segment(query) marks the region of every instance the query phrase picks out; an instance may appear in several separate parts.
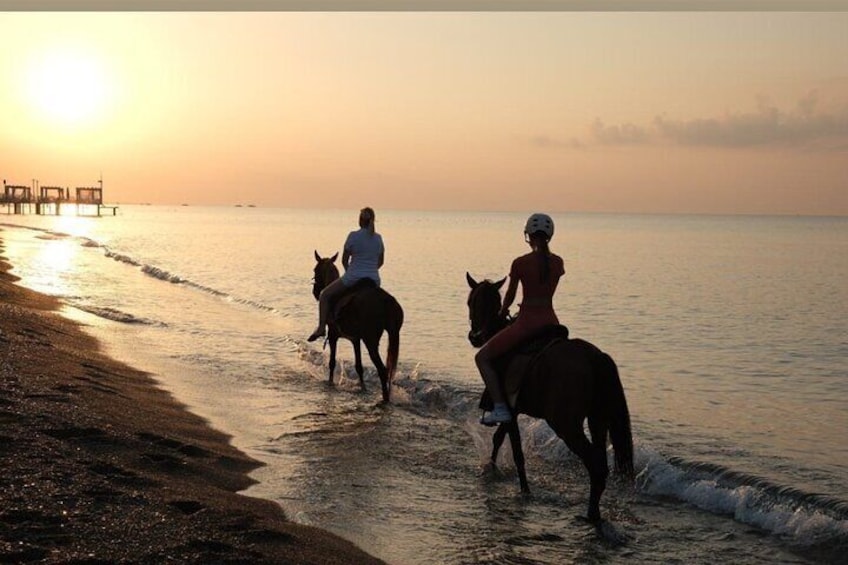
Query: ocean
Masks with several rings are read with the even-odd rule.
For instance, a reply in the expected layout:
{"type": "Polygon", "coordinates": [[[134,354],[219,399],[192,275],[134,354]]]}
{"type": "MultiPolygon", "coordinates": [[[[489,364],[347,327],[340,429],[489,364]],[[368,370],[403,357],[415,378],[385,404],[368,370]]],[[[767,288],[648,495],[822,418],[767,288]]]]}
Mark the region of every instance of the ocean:
{"type": "Polygon", "coordinates": [[[508,445],[501,451],[500,474],[484,473],[493,431],[478,424],[477,401],[482,388],[468,340],[466,271],[477,279],[505,277],[512,259],[528,250],[521,234],[526,213],[377,211],[377,227],[387,245],[382,284],[406,310],[392,404],[382,406],[378,378],[366,359],[366,391],[360,391],[349,343],[340,340],[336,385],[327,384],[327,353],[320,342],[305,343],[317,319],[317,305],[310,291],[314,254],[333,255],[356,224],[358,210],[301,210],[246,207],[121,206],[113,218],[0,215],[5,252],[24,286],[62,298],[62,313],[85,324],[113,356],[151,373],[179,400],[232,438],[234,445],[266,464],[251,475],[259,482],[245,493],[277,501],[293,521],[329,529],[392,564],[671,562],[796,563],[844,562],[848,541],[848,218],[672,215],[554,214],[557,230],[550,248],[564,257],[567,271],[555,298],[555,309],[572,334],[597,344],[617,361],[631,412],[637,476],[633,484],[613,478],[600,505],[615,535],[603,534],[577,517],[585,514],[589,480],[581,464],[543,422],[520,417],[531,497],[520,493],[508,445]]]}

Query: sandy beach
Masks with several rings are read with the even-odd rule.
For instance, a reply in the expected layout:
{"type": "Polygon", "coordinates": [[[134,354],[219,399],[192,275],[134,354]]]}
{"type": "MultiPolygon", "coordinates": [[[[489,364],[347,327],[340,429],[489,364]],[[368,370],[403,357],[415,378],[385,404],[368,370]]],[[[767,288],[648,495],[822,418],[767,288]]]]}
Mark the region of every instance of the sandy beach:
{"type": "Polygon", "coordinates": [[[17,286],[7,261],[0,256],[0,518],[0,563],[104,563],[127,562],[158,563],[381,563],[355,546],[329,532],[288,522],[281,508],[272,502],[236,494],[253,482],[248,473],[260,464],[231,446],[228,437],[191,413],[157,385],[153,377],[108,358],[79,325],[56,314],[57,300],[17,286]]]}

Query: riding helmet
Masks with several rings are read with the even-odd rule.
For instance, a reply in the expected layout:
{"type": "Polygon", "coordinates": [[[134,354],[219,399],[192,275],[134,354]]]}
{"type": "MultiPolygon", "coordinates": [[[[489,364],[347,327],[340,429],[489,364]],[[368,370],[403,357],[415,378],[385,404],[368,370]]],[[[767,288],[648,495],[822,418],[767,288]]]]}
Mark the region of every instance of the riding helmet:
{"type": "Polygon", "coordinates": [[[546,214],[540,213],[534,213],[527,220],[524,231],[528,236],[540,231],[547,235],[548,240],[550,240],[554,233],[554,224],[552,218],[546,214]]]}

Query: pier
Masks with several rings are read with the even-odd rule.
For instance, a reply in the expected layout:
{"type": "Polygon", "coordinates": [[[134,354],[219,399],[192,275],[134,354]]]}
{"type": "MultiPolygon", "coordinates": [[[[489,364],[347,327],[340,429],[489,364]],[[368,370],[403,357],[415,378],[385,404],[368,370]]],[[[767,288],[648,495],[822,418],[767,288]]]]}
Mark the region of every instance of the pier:
{"type": "Polygon", "coordinates": [[[5,205],[7,214],[23,215],[33,212],[38,215],[61,215],[63,207],[71,205],[76,207],[76,215],[80,216],[89,215],[101,216],[103,210],[111,211],[111,215],[116,216],[118,206],[103,204],[103,182],[101,178],[98,187],[76,187],[72,196],[70,188],[55,186],[39,186],[35,179],[32,186],[8,184],[3,180],[3,192],[0,196],[0,205],[5,205]]]}

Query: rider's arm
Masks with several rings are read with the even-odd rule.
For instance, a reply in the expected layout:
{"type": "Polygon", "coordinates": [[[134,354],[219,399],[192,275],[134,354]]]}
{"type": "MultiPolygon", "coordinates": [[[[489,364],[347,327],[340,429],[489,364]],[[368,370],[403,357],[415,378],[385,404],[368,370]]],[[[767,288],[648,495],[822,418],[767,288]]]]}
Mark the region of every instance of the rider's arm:
{"type": "Polygon", "coordinates": [[[508,288],[506,292],[502,306],[500,311],[500,315],[503,316],[509,313],[509,308],[515,300],[519,279],[520,278],[511,274],[509,280],[508,288]]]}
{"type": "Polygon", "coordinates": [[[384,263],[384,251],[380,253],[378,260],[378,269],[382,267],[384,263]]]}
{"type": "Polygon", "coordinates": [[[346,246],[343,251],[342,260],[342,264],[345,270],[346,271],[347,271],[351,254],[349,250],[346,246]]]}

